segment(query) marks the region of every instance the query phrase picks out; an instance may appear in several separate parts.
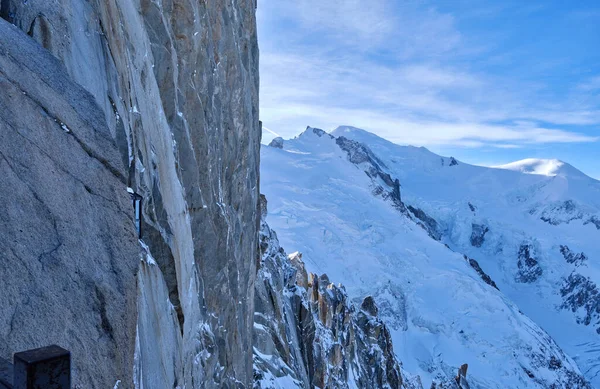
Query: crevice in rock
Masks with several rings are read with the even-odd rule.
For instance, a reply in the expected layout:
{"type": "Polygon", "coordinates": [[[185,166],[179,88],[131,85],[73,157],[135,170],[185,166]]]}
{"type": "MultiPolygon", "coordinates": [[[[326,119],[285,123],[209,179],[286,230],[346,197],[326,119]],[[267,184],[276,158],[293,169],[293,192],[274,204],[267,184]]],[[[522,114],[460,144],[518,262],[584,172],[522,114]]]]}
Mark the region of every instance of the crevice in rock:
{"type": "Polygon", "coordinates": [[[4,19],[9,22],[12,23],[12,21],[10,15],[10,6],[11,0],[1,0],[0,3],[0,18],[4,19]]]}
{"type": "Polygon", "coordinates": [[[143,240],[147,245],[162,274],[167,286],[169,294],[169,299],[177,314],[181,332],[183,336],[184,315],[179,295],[176,269],[175,264],[175,260],[170,247],[165,240],[163,236],[153,225],[143,222],[143,240]]]}
{"type": "Polygon", "coordinates": [[[27,33],[30,36],[35,40],[43,47],[51,52],[53,51],[51,26],[45,16],[41,14],[35,17],[30,26],[27,33]]]}
{"type": "Polygon", "coordinates": [[[134,165],[134,160],[130,160],[130,146],[129,142],[121,116],[118,111],[117,107],[114,101],[111,96],[107,96],[112,108],[116,123],[115,130],[115,142],[120,153],[122,161],[124,166],[128,168],[127,172],[129,175],[128,180],[129,184],[128,186],[132,187],[131,180],[132,182],[132,172],[131,165],[134,165]]]}
{"type": "Polygon", "coordinates": [[[81,140],[71,131],[69,134],[73,136],[73,137],[82,148],[90,157],[95,159],[99,162],[113,175],[126,186],[127,182],[125,177],[118,169],[111,165],[109,161],[97,154],[87,145],[81,140]]]}
{"type": "Polygon", "coordinates": [[[108,318],[106,306],[106,298],[104,294],[97,285],[94,288],[95,295],[98,305],[97,309],[100,315],[101,322],[100,326],[102,330],[113,342],[115,341],[114,334],[114,330],[108,318]]]}

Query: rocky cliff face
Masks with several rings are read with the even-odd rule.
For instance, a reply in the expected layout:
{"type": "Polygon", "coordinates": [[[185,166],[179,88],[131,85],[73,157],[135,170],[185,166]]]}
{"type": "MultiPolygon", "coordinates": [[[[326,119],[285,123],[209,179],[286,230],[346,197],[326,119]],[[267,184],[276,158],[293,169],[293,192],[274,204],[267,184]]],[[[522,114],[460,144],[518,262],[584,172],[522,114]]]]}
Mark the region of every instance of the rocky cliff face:
{"type": "MultiPolygon", "coordinates": [[[[73,352],[73,381],[77,388],[313,388],[421,388],[420,379],[407,377],[395,356],[390,334],[372,297],[366,297],[358,307],[351,303],[343,286],[331,283],[326,275],[307,274],[299,255],[288,258],[278,244],[275,233],[258,217],[259,189],[258,53],[255,18],[256,0],[223,1],[149,0],[0,0],[0,24],[0,280],[0,357],[9,358],[14,351],[57,343],[73,352]],[[142,197],[141,235],[135,230],[129,190],[142,197]]],[[[384,171],[385,165],[367,148],[349,139],[338,138],[340,149],[370,177],[373,192],[409,215],[401,198],[399,181],[384,171]]],[[[439,239],[438,223],[423,211],[413,207],[412,214],[424,228],[439,239]]],[[[466,368],[440,387],[467,388],[466,368]]],[[[402,300],[382,306],[383,317],[405,308],[402,300]]],[[[315,128],[317,137],[330,136],[315,128]]]]}
{"type": "Polygon", "coordinates": [[[25,284],[10,280],[2,292],[2,323],[2,357],[31,345],[55,341],[75,351],[75,383],[104,389],[120,380],[120,388],[139,387],[251,387],[253,363],[246,353],[251,349],[255,267],[257,259],[259,130],[258,111],[258,54],[255,19],[255,0],[190,2],[181,0],[162,1],[2,0],[0,14],[23,32],[2,22],[1,88],[2,148],[2,214],[3,260],[3,280],[29,279],[25,284]],[[139,253],[131,220],[133,213],[125,190],[129,186],[143,197],[143,241],[148,247],[136,281],[139,253]],[[60,336],[47,336],[46,324],[56,322],[60,336]],[[32,314],[41,305],[48,314],[36,317],[32,314]],[[46,285],[38,281],[42,273],[49,274],[46,285]],[[78,317],[60,316],[65,312],[77,312],[78,317]],[[136,336],[136,304],[140,311],[136,336]],[[81,301],[63,297],[67,295],[81,296],[81,301]],[[85,345],[90,341],[99,342],[98,348],[85,345]]]}
{"type": "Polygon", "coordinates": [[[136,289],[135,274],[139,258],[139,249],[133,227],[130,201],[126,189],[126,175],[102,112],[90,94],[72,80],[58,60],[15,27],[0,19],[0,263],[0,356],[12,360],[12,353],[55,343],[72,350],[75,382],[91,388],[111,388],[118,379],[130,385],[135,341],[136,313],[136,289]]]}
{"type": "Polygon", "coordinates": [[[266,215],[266,200],[262,201],[263,218],[261,223],[260,246],[262,257],[259,267],[255,299],[256,303],[255,324],[254,360],[255,388],[379,388],[421,388],[420,380],[405,379],[394,353],[389,330],[378,317],[378,309],[372,297],[366,297],[359,307],[355,307],[350,301],[343,286],[331,283],[326,275],[308,274],[298,253],[287,256],[279,245],[276,233],[269,228],[264,219],[266,215]]]}

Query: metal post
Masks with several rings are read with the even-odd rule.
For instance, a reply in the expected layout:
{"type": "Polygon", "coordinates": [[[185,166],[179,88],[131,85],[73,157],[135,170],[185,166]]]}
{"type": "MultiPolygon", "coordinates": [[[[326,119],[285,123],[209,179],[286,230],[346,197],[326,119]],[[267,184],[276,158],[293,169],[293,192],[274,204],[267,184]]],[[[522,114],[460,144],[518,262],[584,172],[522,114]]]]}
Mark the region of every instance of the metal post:
{"type": "Polygon", "coordinates": [[[131,197],[133,202],[135,224],[136,230],[138,234],[138,238],[142,239],[142,205],[143,197],[138,194],[134,192],[130,192],[131,197]]]}

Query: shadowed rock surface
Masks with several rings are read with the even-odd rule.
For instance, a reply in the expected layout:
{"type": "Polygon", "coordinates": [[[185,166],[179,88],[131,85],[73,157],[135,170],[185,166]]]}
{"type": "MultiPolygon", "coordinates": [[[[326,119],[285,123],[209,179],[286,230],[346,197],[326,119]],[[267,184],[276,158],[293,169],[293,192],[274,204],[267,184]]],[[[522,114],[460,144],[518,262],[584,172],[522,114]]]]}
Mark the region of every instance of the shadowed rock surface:
{"type": "Polygon", "coordinates": [[[412,214],[412,215],[420,221],[416,222],[424,229],[425,229],[432,238],[439,241],[442,237],[442,233],[440,232],[440,228],[436,220],[431,217],[425,213],[422,209],[413,207],[409,204],[408,209],[412,214]]]}
{"type": "MultiPolygon", "coordinates": [[[[71,338],[121,344],[116,358],[108,358],[109,347],[81,358],[98,368],[85,370],[92,377],[75,383],[102,382],[94,387],[111,387],[121,378],[120,389],[133,386],[136,307],[136,270],[139,263],[139,250],[131,223],[132,209],[125,189],[129,186],[143,197],[144,240],[155,263],[139,276],[137,305],[155,301],[139,316],[134,378],[146,387],[159,387],[164,383],[185,387],[224,388],[251,387],[253,379],[251,358],[253,302],[258,230],[258,180],[260,135],[258,115],[258,50],[255,18],[256,0],[190,2],[183,0],[155,1],[2,0],[1,15],[22,30],[21,40],[9,46],[25,57],[30,46],[54,59],[43,64],[49,74],[63,74],[56,98],[48,99],[46,110],[24,104],[26,97],[17,96],[13,105],[27,111],[14,119],[2,113],[3,120],[28,121],[23,127],[38,131],[37,123],[58,128],[59,135],[30,137],[40,149],[7,157],[12,167],[2,161],[2,168],[24,177],[20,169],[36,172],[33,163],[42,158],[68,161],[84,185],[81,194],[62,195],[70,184],[50,162],[42,162],[51,170],[32,179],[21,193],[4,184],[1,189],[23,197],[17,204],[32,204],[36,216],[19,222],[34,225],[43,238],[28,250],[52,267],[53,257],[66,251],[67,239],[83,239],[77,259],[68,266],[83,267],[95,277],[89,287],[54,281],[47,288],[67,287],[86,292],[87,306],[96,308],[101,333],[114,333],[115,339],[68,326],[71,338]],[[44,207],[35,201],[31,188],[39,188],[41,203],[48,205],[44,195],[68,204],[56,208],[74,218],[73,229],[63,230],[62,220],[44,225],[44,207]],[[102,256],[105,250],[113,262],[94,272],[93,256],[102,256]],[[87,111],[88,121],[68,112],[87,105],[96,107],[87,111]],[[164,353],[156,353],[163,338],[176,339],[164,353]],[[79,83],[88,93],[70,96],[73,83],[79,83]],[[174,308],[178,321],[167,319],[151,322],[156,316],[170,318],[174,308]],[[127,299],[115,297],[112,290],[119,288],[127,299]],[[30,120],[29,113],[48,118],[30,120]],[[83,157],[77,154],[84,144],[87,148],[83,157]],[[82,131],[81,126],[93,127],[96,131],[82,131]],[[124,222],[109,213],[110,207],[124,222]],[[91,169],[101,169],[107,178],[91,169]],[[112,323],[117,311],[122,317],[112,323]],[[164,305],[163,296],[174,306],[164,305]]],[[[2,140],[3,154],[20,145],[2,140]]],[[[19,67],[12,69],[0,68],[12,77],[21,76],[19,67]]],[[[45,345],[49,340],[40,332],[30,335],[45,345]]],[[[4,270],[25,277],[27,268],[4,270]]],[[[38,90],[51,89],[45,82],[31,83],[38,90]]],[[[48,306],[47,310],[57,315],[64,308],[48,306]]],[[[60,266],[60,278],[74,275],[60,266]]],[[[10,318],[4,318],[0,327],[10,328],[10,318]]],[[[84,313],[74,322],[89,320],[84,313]]],[[[15,222],[7,221],[14,234],[15,222]]],[[[27,240],[17,236],[19,246],[27,240]]],[[[23,60],[23,70],[32,65],[23,60]]],[[[56,342],[75,351],[76,347],[56,342]]]]}
{"type": "Polygon", "coordinates": [[[12,360],[12,353],[56,343],[72,352],[74,382],[90,388],[111,388],[120,379],[125,387],[131,387],[136,321],[136,271],[139,261],[139,250],[132,220],[131,202],[126,191],[125,172],[101,110],[88,92],[71,80],[59,61],[17,28],[0,19],[0,237],[0,280],[0,357],[12,360]]]}

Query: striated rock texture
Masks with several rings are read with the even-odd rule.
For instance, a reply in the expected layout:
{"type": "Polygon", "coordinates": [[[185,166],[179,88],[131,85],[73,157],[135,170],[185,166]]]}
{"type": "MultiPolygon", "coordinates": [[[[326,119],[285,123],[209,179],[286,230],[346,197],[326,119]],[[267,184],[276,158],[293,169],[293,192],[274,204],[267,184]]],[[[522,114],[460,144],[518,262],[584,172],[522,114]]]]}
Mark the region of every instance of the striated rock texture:
{"type": "MultiPolygon", "coordinates": [[[[10,42],[3,31],[0,39],[17,54],[35,43],[35,52],[43,47],[56,58],[39,64],[34,57],[8,69],[6,54],[1,56],[4,78],[19,76],[20,68],[36,73],[61,74],[53,95],[46,79],[33,84],[25,96],[19,86],[2,88],[2,118],[16,128],[1,146],[5,156],[29,141],[26,151],[4,157],[2,189],[19,198],[2,207],[2,231],[10,229],[4,243],[14,250],[2,250],[2,261],[22,259],[29,266],[56,265],[57,280],[49,281],[46,300],[59,300],[62,293],[85,294],[86,307],[77,318],[61,317],[56,327],[88,353],[75,355],[75,383],[105,388],[121,379],[119,389],[132,388],[136,307],[135,271],[139,262],[126,186],[143,196],[143,239],[156,265],[142,265],[137,305],[141,310],[137,326],[136,383],[145,387],[232,388],[252,386],[252,361],[250,357],[257,252],[259,175],[258,56],[255,16],[256,1],[118,0],[1,0],[0,15],[22,30],[18,42],[10,42]],[[93,306],[100,324],[97,334],[75,324],[87,319],[93,306]],[[154,352],[165,339],[178,339],[167,352],[154,352]],[[20,224],[31,225],[39,236],[23,237],[20,224]],[[78,178],[84,190],[74,189],[63,170],[78,178]],[[106,348],[84,347],[87,338],[107,343],[106,348]],[[26,131],[44,132],[22,138],[12,134],[26,131]],[[169,318],[175,310],[177,322],[165,319],[153,322],[155,316],[169,318]],[[152,382],[142,382],[148,375],[139,372],[153,372],[152,382]],[[33,167],[42,157],[47,159],[39,169],[33,167]],[[60,266],[52,259],[65,253],[60,266]],[[18,107],[31,114],[20,118],[18,107]],[[55,167],[49,160],[64,163],[63,168],[55,167]],[[159,300],[168,295],[170,306],[159,300]],[[155,370],[164,364],[173,368],[155,370]],[[30,259],[21,250],[30,250],[30,259]],[[109,358],[111,350],[119,358],[109,358]],[[20,211],[13,204],[23,204],[20,211]]],[[[12,321],[14,305],[4,308],[0,327],[6,334],[26,319],[12,321]]],[[[46,304],[48,315],[60,316],[68,304],[46,304]]],[[[14,266],[7,278],[22,278],[33,270],[14,266]]],[[[51,339],[38,332],[30,343],[48,343],[51,339]]],[[[45,320],[26,315],[35,329],[45,320]]],[[[1,349],[5,356],[27,342],[1,349]]],[[[31,298],[46,291],[38,291],[17,293],[31,298]]],[[[72,344],[61,345],[76,350],[72,344]]]]}
{"type": "Polygon", "coordinates": [[[55,344],[71,350],[73,360],[73,382],[87,388],[110,388],[120,379],[124,387],[131,387],[136,321],[136,273],[140,252],[133,226],[131,204],[126,188],[125,172],[102,111],[89,93],[71,79],[57,59],[15,27],[0,18],[0,281],[0,357],[11,360],[14,352],[55,344]]]}
{"type": "MultiPolygon", "coordinates": [[[[300,254],[296,253],[288,257],[279,245],[275,232],[262,219],[260,245],[262,256],[256,286],[256,300],[254,355],[255,388],[409,388],[421,387],[418,382],[412,383],[403,378],[400,366],[394,355],[390,334],[387,328],[377,316],[379,311],[372,297],[366,297],[359,309],[351,304],[343,286],[331,284],[326,275],[307,274],[300,254]]],[[[261,209],[266,213],[266,199],[261,209]]]]}

